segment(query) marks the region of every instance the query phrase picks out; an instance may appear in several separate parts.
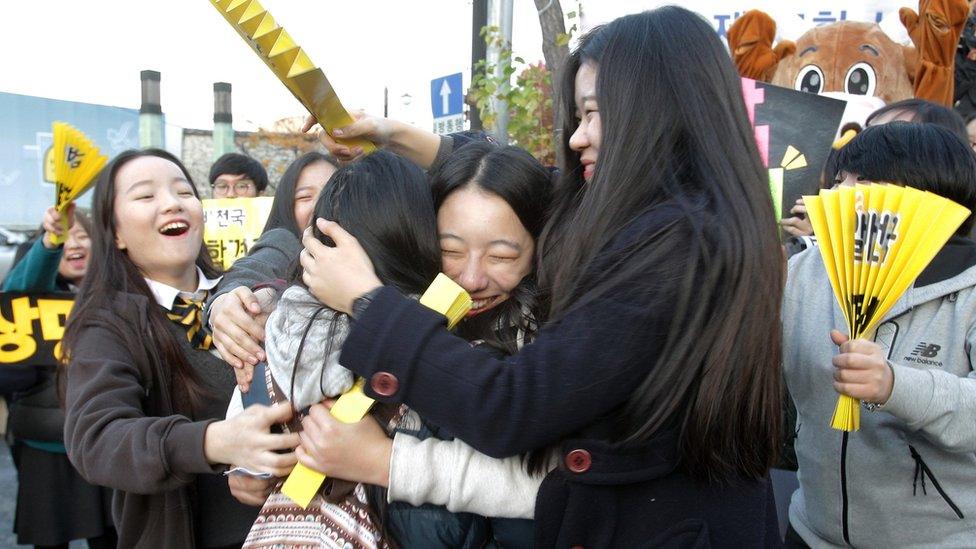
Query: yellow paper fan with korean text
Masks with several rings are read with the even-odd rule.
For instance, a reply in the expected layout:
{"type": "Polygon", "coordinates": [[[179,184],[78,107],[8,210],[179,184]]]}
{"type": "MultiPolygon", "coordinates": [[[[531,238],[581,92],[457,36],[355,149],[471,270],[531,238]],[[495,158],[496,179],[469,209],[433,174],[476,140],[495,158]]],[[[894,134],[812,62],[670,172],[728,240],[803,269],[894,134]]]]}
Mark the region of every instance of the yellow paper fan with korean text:
{"type": "MultiPolygon", "coordinates": [[[[70,204],[90,187],[96,177],[108,160],[85,134],[76,128],[64,122],[53,122],[53,142],[50,160],[52,162],[56,190],[55,207],[63,215],[70,204]]],[[[52,237],[55,244],[62,244],[69,228],[67,216],[62,215],[62,226],[64,230],[61,237],[52,237]]]]}
{"type": "MultiPolygon", "coordinates": [[[[851,339],[870,338],[874,329],[970,214],[970,210],[948,199],[929,192],[895,185],[870,183],[819,191],[819,195],[803,197],[834,294],[847,323],[851,339]]],[[[831,422],[833,428],[845,431],[859,430],[860,411],[857,401],[841,394],[831,422]]]]}

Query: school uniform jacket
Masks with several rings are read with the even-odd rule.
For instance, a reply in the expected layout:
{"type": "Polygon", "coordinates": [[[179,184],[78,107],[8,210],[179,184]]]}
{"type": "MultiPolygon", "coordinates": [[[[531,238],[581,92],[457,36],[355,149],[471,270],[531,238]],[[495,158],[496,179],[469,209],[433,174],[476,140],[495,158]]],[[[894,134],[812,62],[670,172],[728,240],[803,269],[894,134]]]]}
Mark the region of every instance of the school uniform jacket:
{"type": "Polygon", "coordinates": [[[214,395],[202,410],[192,416],[176,408],[170,388],[160,380],[167,379],[165,367],[152,342],[155,338],[148,324],[149,307],[159,307],[144,296],[120,292],[114,297],[111,308],[101,311],[85,329],[65,369],[66,417],[64,437],[71,462],[88,482],[115,489],[113,513],[121,547],[185,548],[228,545],[242,542],[259,509],[245,506],[233,499],[219,468],[208,463],[203,452],[204,434],[209,423],[222,417],[235,384],[230,367],[208,352],[192,349],[178,326],[171,326],[191,364],[214,395]],[[138,349],[133,355],[125,349],[138,349]]]}

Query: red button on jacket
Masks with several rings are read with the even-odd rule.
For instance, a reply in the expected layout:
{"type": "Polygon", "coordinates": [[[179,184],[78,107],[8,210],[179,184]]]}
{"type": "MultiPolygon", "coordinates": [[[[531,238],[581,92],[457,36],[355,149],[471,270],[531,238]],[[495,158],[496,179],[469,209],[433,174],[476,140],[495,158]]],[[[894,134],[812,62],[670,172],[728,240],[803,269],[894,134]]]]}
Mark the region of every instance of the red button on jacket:
{"type": "Polygon", "coordinates": [[[565,462],[566,465],[569,470],[574,473],[584,473],[590,469],[592,462],[591,454],[587,451],[582,449],[576,449],[571,451],[566,455],[565,462]]]}
{"type": "Polygon", "coordinates": [[[386,372],[378,372],[371,377],[371,389],[377,394],[383,397],[391,397],[398,391],[399,385],[399,381],[393,374],[386,372]]]}

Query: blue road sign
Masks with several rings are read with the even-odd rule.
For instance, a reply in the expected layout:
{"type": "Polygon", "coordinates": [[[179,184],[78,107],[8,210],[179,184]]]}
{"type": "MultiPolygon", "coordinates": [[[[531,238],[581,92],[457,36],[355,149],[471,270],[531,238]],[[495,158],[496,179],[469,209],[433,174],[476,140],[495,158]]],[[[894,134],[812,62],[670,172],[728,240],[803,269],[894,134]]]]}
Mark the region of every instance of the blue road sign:
{"type": "Polygon", "coordinates": [[[431,80],[431,102],[433,117],[438,118],[463,114],[463,108],[462,73],[453,74],[431,80]]]}

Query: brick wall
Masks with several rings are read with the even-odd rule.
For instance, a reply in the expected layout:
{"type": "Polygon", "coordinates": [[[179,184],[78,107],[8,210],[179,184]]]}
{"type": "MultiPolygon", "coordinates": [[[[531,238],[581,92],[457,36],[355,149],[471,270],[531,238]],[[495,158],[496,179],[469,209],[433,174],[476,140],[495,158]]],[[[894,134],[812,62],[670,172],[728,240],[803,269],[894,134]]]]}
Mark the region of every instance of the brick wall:
{"type": "MultiPolygon", "coordinates": [[[[263,194],[272,196],[280,178],[289,164],[299,155],[310,150],[319,150],[324,152],[324,148],[312,137],[298,137],[287,134],[277,134],[265,132],[235,132],[235,141],[239,152],[255,158],[264,165],[268,173],[270,184],[263,194]]],[[[203,197],[211,197],[208,178],[210,168],[213,162],[213,149],[212,130],[185,129],[182,138],[182,159],[203,197]]]]}

